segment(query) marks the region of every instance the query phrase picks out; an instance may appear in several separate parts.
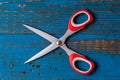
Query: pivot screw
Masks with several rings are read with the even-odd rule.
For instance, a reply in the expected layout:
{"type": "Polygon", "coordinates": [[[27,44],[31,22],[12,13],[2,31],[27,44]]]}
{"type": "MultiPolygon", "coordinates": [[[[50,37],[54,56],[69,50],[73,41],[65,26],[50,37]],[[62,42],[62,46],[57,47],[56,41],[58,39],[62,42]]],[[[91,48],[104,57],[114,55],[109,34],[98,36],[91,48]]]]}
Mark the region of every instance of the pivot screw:
{"type": "Polygon", "coordinates": [[[56,45],[61,45],[62,43],[62,41],[60,40],[56,42],[58,44],[56,45]]]}

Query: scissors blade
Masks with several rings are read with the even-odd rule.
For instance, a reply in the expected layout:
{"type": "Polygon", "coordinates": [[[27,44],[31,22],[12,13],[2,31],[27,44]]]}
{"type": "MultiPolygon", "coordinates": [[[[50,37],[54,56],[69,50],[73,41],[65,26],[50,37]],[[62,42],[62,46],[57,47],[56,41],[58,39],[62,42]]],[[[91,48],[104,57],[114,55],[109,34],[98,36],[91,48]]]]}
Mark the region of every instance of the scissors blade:
{"type": "Polygon", "coordinates": [[[41,51],[39,52],[31,58],[26,61],[25,60],[25,64],[32,61],[37,59],[41,57],[55,49],[59,47],[56,43],[57,42],[53,42],[53,43],[41,51]]]}
{"type": "Polygon", "coordinates": [[[40,36],[51,42],[57,41],[57,38],[54,37],[47,33],[37,29],[32,27],[25,24],[22,25],[24,26],[30,30],[34,32],[40,36]]]}

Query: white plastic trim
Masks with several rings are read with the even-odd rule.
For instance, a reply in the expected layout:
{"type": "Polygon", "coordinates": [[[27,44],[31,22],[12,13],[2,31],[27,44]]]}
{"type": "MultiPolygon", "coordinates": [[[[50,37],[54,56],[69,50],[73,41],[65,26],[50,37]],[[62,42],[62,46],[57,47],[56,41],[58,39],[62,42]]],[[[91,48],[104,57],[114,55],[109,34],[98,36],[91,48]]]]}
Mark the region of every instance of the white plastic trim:
{"type": "Polygon", "coordinates": [[[83,25],[87,23],[90,19],[90,17],[88,13],[84,11],[82,11],[77,13],[72,17],[71,22],[71,23],[74,27],[78,27],[83,25]],[[75,24],[73,20],[77,15],[82,14],[80,13],[83,13],[87,14],[88,18],[89,19],[84,22],[79,24],[75,24]]]}
{"type": "Polygon", "coordinates": [[[92,65],[88,60],[81,58],[77,57],[73,59],[72,63],[74,68],[78,71],[84,73],[86,73],[90,71],[92,67],[92,65]],[[81,70],[76,67],[75,64],[76,61],[83,61],[89,64],[90,66],[88,70],[86,71],[81,70]]]}

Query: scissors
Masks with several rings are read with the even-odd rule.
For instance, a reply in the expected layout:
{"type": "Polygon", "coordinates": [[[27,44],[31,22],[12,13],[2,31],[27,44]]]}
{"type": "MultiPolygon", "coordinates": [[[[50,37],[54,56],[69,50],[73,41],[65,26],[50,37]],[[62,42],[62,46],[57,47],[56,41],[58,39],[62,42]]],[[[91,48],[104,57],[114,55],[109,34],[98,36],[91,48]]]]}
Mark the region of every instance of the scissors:
{"type": "Polygon", "coordinates": [[[86,56],[79,54],[76,52],[70,49],[66,46],[65,42],[68,37],[73,34],[79,30],[84,29],[87,25],[93,21],[93,17],[91,13],[87,10],[85,9],[81,9],[83,10],[79,10],[74,13],[71,17],[68,24],[68,28],[66,32],[62,37],[58,39],[49,34],[45,32],[32,27],[25,24],[23,24],[25,27],[37,34],[42,37],[51,42],[51,44],[47,47],[41,51],[39,52],[31,58],[24,62],[26,63],[30,62],[39,58],[47,54],[53,50],[59,47],[63,49],[67,53],[69,57],[69,61],[72,68],[77,72],[81,74],[87,75],[91,73],[94,69],[95,67],[95,63],[92,61],[88,59],[87,58],[86,56]],[[82,70],[78,68],[75,64],[77,61],[82,61],[88,64],[89,64],[89,69],[87,70],[82,70]],[[75,18],[81,14],[86,14],[88,17],[88,19],[82,23],[75,23],[75,18]]]}

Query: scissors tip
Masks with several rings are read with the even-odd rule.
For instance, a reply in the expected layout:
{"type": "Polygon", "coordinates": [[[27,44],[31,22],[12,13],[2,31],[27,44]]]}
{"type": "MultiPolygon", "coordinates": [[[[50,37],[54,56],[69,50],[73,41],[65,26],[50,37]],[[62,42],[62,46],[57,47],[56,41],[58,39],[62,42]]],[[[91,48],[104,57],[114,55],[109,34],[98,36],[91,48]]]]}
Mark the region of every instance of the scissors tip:
{"type": "Polygon", "coordinates": [[[23,24],[23,26],[27,27],[29,25],[23,24]]]}
{"type": "Polygon", "coordinates": [[[28,60],[23,63],[26,64],[32,61],[30,60],[28,60]]]}
{"type": "Polygon", "coordinates": [[[28,25],[24,24],[23,25],[23,26],[33,31],[34,32],[32,27],[28,25]]]}
{"type": "Polygon", "coordinates": [[[28,62],[29,61],[25,61],[24,64],[27,64],[28,62]]]}
{"type": "Polygon", "coordinates": [[[24,62],[24,64],[28,63],[36,59],[33,57],[24,62]]]}

